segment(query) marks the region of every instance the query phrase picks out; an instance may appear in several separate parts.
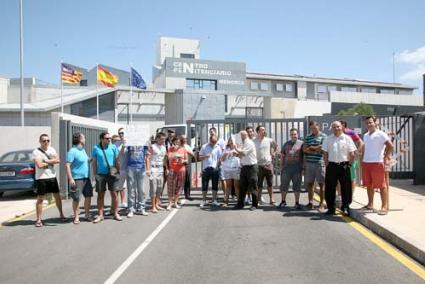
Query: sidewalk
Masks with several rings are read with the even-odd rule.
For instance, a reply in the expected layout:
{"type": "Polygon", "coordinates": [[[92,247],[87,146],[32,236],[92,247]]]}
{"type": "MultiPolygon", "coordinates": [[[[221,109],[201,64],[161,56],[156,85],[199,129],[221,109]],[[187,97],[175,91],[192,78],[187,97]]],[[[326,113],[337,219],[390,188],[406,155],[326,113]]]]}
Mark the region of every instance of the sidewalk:
{"type": "MultiPolygon", "coordinates": [[[[425,265],[425,185],[416,186],[412,184],[412,180],[390,180],[390,210],[387,216],[381,216],[374,212],[360,210],[360,208],[367,204],[367,190],[358,186],[354,192],[351,217],[365,226],[419,262],[425,265]]],[[[379,193],[375,193],[374,204],[374,209],[380,209],[381,202],[379,193]]]]}

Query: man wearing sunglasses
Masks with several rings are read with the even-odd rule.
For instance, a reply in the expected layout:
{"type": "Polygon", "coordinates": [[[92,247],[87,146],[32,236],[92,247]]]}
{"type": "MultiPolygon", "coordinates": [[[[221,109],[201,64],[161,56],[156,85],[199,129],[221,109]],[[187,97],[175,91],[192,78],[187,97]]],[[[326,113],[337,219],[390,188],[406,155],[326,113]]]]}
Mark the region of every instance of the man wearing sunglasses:
{"type": "Polygon", "coordinates": [[[96,191],[98,194],[97,203],[98,211],[98,215],[93,222],[96,223],[103,221],[104,217],[104,196],[107,189],[110,191],[112,202],[111,210],[115,220],[122,221],[120,214],[119,216],[118,197],[118,180],[120,165],[118,148],[115,145],[111,144],[111,135],[107,132],[100,133],[100,143],[94,146],[92,153],[92,158],[93,174],[95,175],[96,183],[96,191]],[[111,169],[115,167],[118,172],[115,176],[111,176],[111,169]]]}
{"type": "Polygon", "coordinates": [[[37,191],[36,214],[36,220],[35,227],[43,227],[42,217],[43,203],[45,194],[52,193],[59,211],[61,220],[66,222],[62,209],[62,204],[59,192],[59,188],[54,167],[54,165],[60,162],[59,158],[54,148],[50,146],[50,137],[46,134],[42,134],[39,139],[40,147],[36,149],[31,153],[35,164],[35,176],[37,191]]]}

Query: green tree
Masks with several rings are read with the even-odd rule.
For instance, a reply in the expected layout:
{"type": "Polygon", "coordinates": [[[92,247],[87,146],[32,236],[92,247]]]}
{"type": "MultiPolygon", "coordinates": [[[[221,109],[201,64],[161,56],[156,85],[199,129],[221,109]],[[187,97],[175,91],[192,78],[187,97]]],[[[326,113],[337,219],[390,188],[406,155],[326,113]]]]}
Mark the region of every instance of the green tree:
{"type": "Polygon", "coordinates": [[[376,114],[372,106],[368,104],[362,102],[356,105],[351,108],[344,110],[339,111],[338,114],[339,115],[374,115],[376,114]]]}

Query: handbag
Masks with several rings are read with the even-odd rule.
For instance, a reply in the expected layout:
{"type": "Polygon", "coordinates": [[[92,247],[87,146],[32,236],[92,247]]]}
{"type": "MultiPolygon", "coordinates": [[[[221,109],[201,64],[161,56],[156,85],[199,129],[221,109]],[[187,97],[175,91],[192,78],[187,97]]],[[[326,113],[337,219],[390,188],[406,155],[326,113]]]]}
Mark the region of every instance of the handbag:
{"type": "Polygon", "coordinates": [[[110,165],[107,158],[105,151],[102,146],[100,142],[99,145],[100,149],[101,148],[104,155],[105,160],[108,168],[108,176],[109,176],[116,179],[117,181],[119,178],[119,176],[120,174],[116,166],[110,166],[110,165]]]}

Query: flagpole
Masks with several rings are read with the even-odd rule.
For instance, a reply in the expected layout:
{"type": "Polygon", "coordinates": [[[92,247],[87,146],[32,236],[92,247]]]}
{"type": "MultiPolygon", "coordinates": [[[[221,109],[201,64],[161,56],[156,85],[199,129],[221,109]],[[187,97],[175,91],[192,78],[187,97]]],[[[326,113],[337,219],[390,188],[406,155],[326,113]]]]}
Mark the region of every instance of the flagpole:
{"type": "Polygon", "coordinates": [[[133,93],[132,76],[132,67],[130,63],[130,122],[132,125],[133,121],[133,93]]]}
{"type": "Polygon", "coordinates": [[[96,113],[96,117],[98,121],[99,119],[99,103],[98,86],[98,63],[96,66],[96,110],[97,108],[96,113]]]}
{"type": "Polygon", "coordinates": [[[23,127],[25,126],[24,115],[24,105],[23,92],[24,88],[23,67],[23,62],[24,58],[23,53],[23,0],[20,0],[19,4],[20,12],[20,101],[21,121],[21,126],[23,127]]]}
{"type": "Polygon", "coordinates": [[[63,96],[63,87],[62,72],[62,66],[63,62],[61,60],[61,64],[60,79],[61,89],[60,89],[61,105],[61,112],[63,115],[64,111],[63,96]]]}

